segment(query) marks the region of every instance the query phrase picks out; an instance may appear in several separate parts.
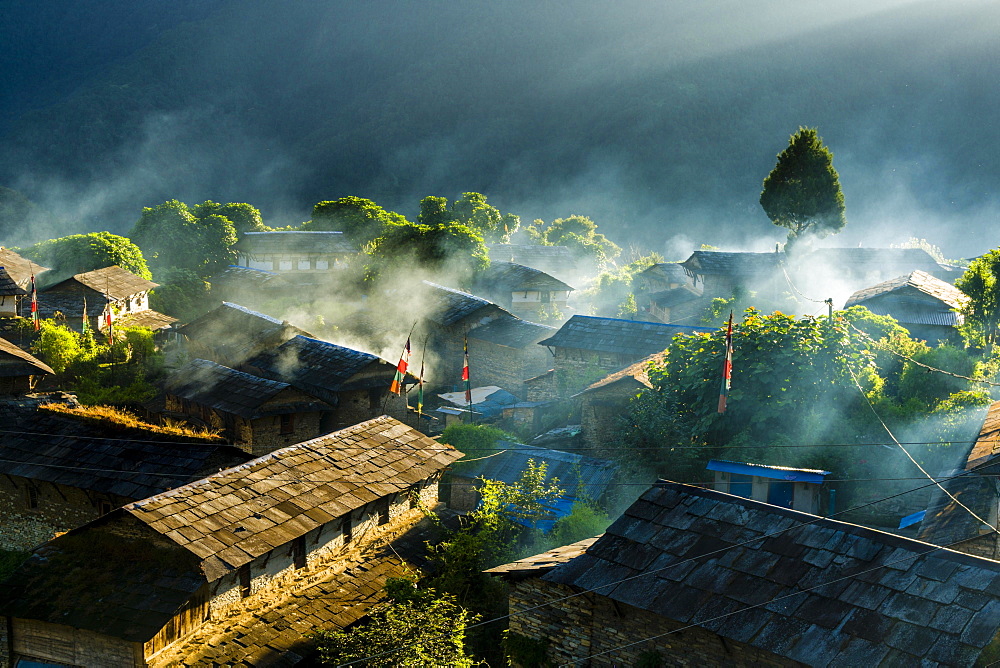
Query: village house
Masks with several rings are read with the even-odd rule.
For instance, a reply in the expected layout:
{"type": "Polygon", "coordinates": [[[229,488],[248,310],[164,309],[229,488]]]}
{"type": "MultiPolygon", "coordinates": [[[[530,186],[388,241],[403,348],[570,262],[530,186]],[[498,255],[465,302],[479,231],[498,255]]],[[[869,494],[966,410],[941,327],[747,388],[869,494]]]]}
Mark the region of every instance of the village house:
{"type": "Polygon", "coordinates": [[[243,267],[271,272],[297,274],[322,273],[345,267],[351,258],[358,254],[358,249],[346,239],[341,231],[268,231],[243,233],[235,246],[238,255],[237,264],[243,267]]]}
{"type": "Polygon", "coordinates": [[[506,441],[498,441],[495,446],[499,454],[467,463],[457,462],[452,466],[449,507],[461,511],[470,511],[478,507],[481,500],[480,488],[482,479],[495,480],[514,485],[527,469],[529,460],[546,466],[546,480],[549,484],[556,479],[565,493],[550,509],[550,517],[535,524],[536,528],[548,531],[557,519],[569,515],[574,504],[580,501],[597,502],[601,500],[615,476],[618,466],[614,462],[578,454],[506,441]]]}
{"type": "Polygon", "coordinates": [[[754,291],[761,297],[775,302],[787,287],[782,274],[783,252],[737,252],[697,250],[681,264],[689,278],[688,285],[694,292],[707,298],[720,297],[726,298],[739,294],[746,295],[754,291]]]}
{"type": "MultiPolygon", "coordinates": [[[[385,414],[405,422],[408,418],[406,395],[389,392],[396,372],[396,365],[375,355],[302,335],[298,335],[277,346],[269,349],[251,358],[240,367],[242,371],[261,377],[285,383],[323,401],[333,408],[321,419],[320,430],[327,431],[343,428],[385,414]]],[[[403,385],[411,385],[417,381],[408,373],[403,385]]]]}
{"type": "Polygon", "coordinates": [[[924,340],[933,345],[940,340],[956,342],[961,340],[957,328],[964,323],[964,316],[958,312],[968,301],[968,297],[954,286],[924,271],[917,270],[857,291],[846,301],[845,308],[857,305],[866,307],[873,313],[892,317],[910,332],[911,337],[924,340]]]}
{"type": "MultiPolygon", "coordinates": [[[[52,318],[60,314],[68,327],[78,331],[82,330],[82,318],[86,308],[88,324],[92,331],[104,331],[107,326],[106,314],[110,313],[112,323],[127,326],[138,326],[156,330],[169,328],[177,319],[149,309],[148,294],[158,284],[140,277],[116,265],[104,268],[76,274],[69,278],[55,282],[48,278],[45,287],[39,286],[37,298],[39,318],[52,318]]],[[[22,315],[28,317],[26,302],[22,301],[22,315]]]]}
{"type": "Polygon", "coordinates": [[[54,371],[46,364],[9,341],[0,337],[0,396],[21,395],[30,393],[34,390],[39,377],[46,375],[53,375],[54,371]]]}
{"type": "Polygon", "coordinates": [[[552,372],[527,380],[525,384],[528,401],[558,400],[572,395],[612,372],[666,349],[676,334],[688,334],[699,331],[710,332],[713,328],[647,322],[601,317],[575,315],[550,337],[539,342],[539,346],[546,346],[552,354],[552,372]]]}
{"type": "Polygon", "coordinates": [[[26,290],[30,289],[30,280],[32,276],[38,278],[49,269],[40,265],[21,256],[10,249],[0,246],[0,265],[18,286],[26,290]]]}
{"type": "Polygon", "coordinates": [[[544,317],[552,318],[567,311],[567,302],[573,287],[538,269],[510,262],[495,261],[478,276],[472,291],[487,298],[520,318],[531,321],[544,317]]]}
{"type": "Polygon", "coordinates": [[[468,334],[470,365],[475,364],[474,376],[477,384],[497,385],[520,397],[524,396],[524,381],[548,369],[551,361],[548,351],[538,346],[538,342],[556,333],[556,328],[527,321],[506,314],[484,325],[471,329],[468,334]]]}
{"type": "Polygon", "coordinates": [[[322,426],[326,414],[334,410],[333,406],[287,383],[270,380],[224,366],[208,360],[194,359],[174,372],[164,383],[162,395],[148,405],[149,410],[167,419],[182,421],[194,426],[219,431],[227,441],[252,454],[258,456],[323,433],[322,426]]]}
{"type": "Polygon", "coordinates": [[[187,324],[177,328],[182,347],[190,357],[211,360],[219,364],[235,368],[256,355],[280,345],[298,335],[313,337],[310,333],[288,323],[231,302],[224,303],[187,324]]]}
{"type": "Polygon", "coordinates": [[[420,506],[436,504],[438,480],[443,470],[462,454],[386,416],[295,445],[123,507],[41,546],[0,588],[0,664],[21,660],[93,668],[198,665],[262,665],[284,660],[294,663],[308,643],[303,635],[319,626],[341,628],[363,616],[388,576],[402,576],[408,567],[392,556],[370,559],[371,552],[412,528],[422,516],[420,506]],[[286,605],[299,592],[298,605],[286,605]]]}
{"type": "Polygon", "coordinates": [[[29,294],[28,290],[18,285],[3,266],[0,266],[0,318],[9,318],[18,317],[20,311],[19,306],[22,299],[29,294]]]}
{"type": "Polygon", "coordinates": [[[895,535],[694,486],[662,481],[646,492],[599,538],[488,570],[510,581],[510,635],[543,641],[547,659],[556,665],[620,666],[624,665],[837,666],[987,665],[998,658],[1000,623],[1000,563],[895,535]]]}
{"type": "Polygon", "coordinates": [[[649,369],[652,364],[661,364],[665,359],[665,353],[659,352],[616,371],[596,381],[571,398],[578,401],[580,407],[581,437],[586,448],[594,449],[605,449],[610,450],[620,446],[620,437],[622,429],[621,421],[626,414],[630,401],[643,390],[653,388],[649,376],[649,369]]]}
{"type": "Polygon", "coordinates": [[[151,427],[128,426],[88,417],[37,409],[5,423],[5,431],[0,434],[0,550],[26,550],[108,513],[124,504],[162,492],[248,460],[249,455],[217,439],[178,435],[151,427]]]}
{"type": "Polygon", "coordinates": [[[488,249],[491,261],[514,263],[539,270],[562,281],[571,282],[579,277],[592,275],[596,269],[596,265],[590,260],[584,260],[574,255],[570,248],[565,246],[548,246],[533,244],[488,244],[488,249]]]}
{"type": "Polygon", "coordinates": [[[712,299],[704,295],[701,287],[695,287],[695,280],[690,277],[681,263],[671,262],[654,264],[636,275],[633,285],[637,305],[642,313],[652,320],[665,323],[688,322],[696,322],[712,299]]]}
{"type": "Polygon", "coordinates": [[[712,459],[707,464],[706,469],[714,472],[714,489],[722,492],[816,515],[827,515],[835,508],[834,491],[825,484],[825,478],[831,473],[827,471],[727,461],[712,459]]]}
{"type": "Polygon", "coordinates": [[[1000,471],[1000,402],[994,402],[988,408],[979,434],[960,466],[953,470],[940,472],[938,476],[951,498],[935,486],[932,490],[926,510],[920,519],[918,539],[937,545],[949,545],[955,550],[991,559],[1000,560],[1000,535],[967,511],[966,507],[995,528],[1000,520],[1000,493],[997,482],[1000,471]]]}

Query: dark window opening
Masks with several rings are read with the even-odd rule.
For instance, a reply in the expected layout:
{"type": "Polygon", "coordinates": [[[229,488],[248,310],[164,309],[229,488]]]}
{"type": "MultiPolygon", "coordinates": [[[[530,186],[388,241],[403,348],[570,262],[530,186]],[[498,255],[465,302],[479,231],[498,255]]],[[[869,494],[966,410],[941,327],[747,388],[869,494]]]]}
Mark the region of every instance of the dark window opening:
{"type": "Polygon", "coordinates": [[[352,541],[353,535],[353,529],[351,515],[349,514],[343,518],[341,526],[343,537],[343,543],[346,544],[352,541]]]}
{"type": "Polygon", "coordinates": [[[380,498],[377,503],[378,525],[384,525],[388,523],[390,518],[390,503],[387,497],[380,498]]]}
{"type": "Polygon", "coordinates": [[[27,509],[38,509],[38,490],[30,484],[25,488],[25,505],[27,509]]]}
{"type": "Polygon", "coordinates": [[[114,505],[109,501],[103,500],[98,503],[98,512],[100,516],[106,515],[112,511],[114,505]]]}
{"type": "Polygon", "coordinates": [[[286,414],[280,416],[280,434],[284,435],[294,433],[294,414],[286,414]]]}
{"type": "Polygon", "coordinates": [[[292,550],[293,564],[295,569],[301,569],[306,567],[306,552],[305,537],[301,536],[292,540],[292,550]]]}
{"type": "Polygon", "coordinates": [[[238,568],[238,573],[241,597],[246,598],[251,594],[251,574],[249,565],[245,565],[238,568]]]}

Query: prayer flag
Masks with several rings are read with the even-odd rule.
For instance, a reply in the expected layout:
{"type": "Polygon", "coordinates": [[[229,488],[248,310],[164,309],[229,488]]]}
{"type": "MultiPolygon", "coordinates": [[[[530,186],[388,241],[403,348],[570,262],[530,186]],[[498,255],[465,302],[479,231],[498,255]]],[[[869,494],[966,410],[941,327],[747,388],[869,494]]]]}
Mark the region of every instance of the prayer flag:
{"type": "Polygon", "coordinates": [[[726,347],[723,375],[718,407],[718,413],[725,413],[728,395],[731,385],[733,346],[732,340],[733,332],[733,312],[731,311],[729,318],[725,343],[726,347]]]}
{"type": "Polygon", "coordinates": [[[405,346],[398,363],[396,372],[389,391],[396,394],[401,394],[404,380],[407,372],[409,358],[411,349],[409,336],[408,336],[405,346]]]}
{"type": "Polygon", "coordinates": [[[38,307],[36,285],[34,274],[32,274],[30,279],[31,283],[31,314],[33,322],[33,327],[35,331],[39,331],[40,327],[38,312],[38,307]]]}
{"type": "Polygon", "coordinates": [[[113,343],[112,322],[112,318],[111,305],[112,304],[108,303],[107,308],[105,315],[105,319],[107,332],[108,341],[109,345],[113,343]]]}
{"type": "Polygon", "coordinates": [[[464,339],[464,364],[462,372],[462,380],[464,381],[466,402],[471,406],[472,400],[469,366],[469,358],[467,336],[464,339]]]}
{"type": "Polygon", "coordinates": [[[87,310],[87,306],[86,297],[84,297],[83,302],[83,306],[82,321],[81,325],[82,327],[81,332],[85,335],[89,332],[89,324],[87,310]]]}
{"type": "Polygon", "coordinates": [[[420,372],[418,379],[418,387],[417,408],[418,418],[422,415],[423,401],[423,384],[424,366],[424,362],[422,358],[420,372]]]}

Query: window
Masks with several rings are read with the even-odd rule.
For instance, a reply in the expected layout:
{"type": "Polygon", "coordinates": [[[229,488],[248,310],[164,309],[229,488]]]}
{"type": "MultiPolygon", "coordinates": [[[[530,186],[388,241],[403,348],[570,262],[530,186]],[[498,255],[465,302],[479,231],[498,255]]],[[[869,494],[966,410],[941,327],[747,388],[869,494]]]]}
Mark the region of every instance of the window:
{"type": "Polygon", "coordinates": [[[378,525],[384,525],[388,523],[390,518],[390,502],[388,497],[382,497],[376,503],[376,508],[378,516],[378,525]]]}
{"type": "Polygon", "coordinates": [[[306,553],[305,536],[300,536],[292,540],[292,546],[291,544],[294,569],[301,569],[306,567],[306,553]]]}
{"type": "Polygon", "coordinates": [[[327,260],[316,260],[316,270],[329,270],[329,264],[327,260]]]}
{"type": "Polygon", "coordinates": [[[238,574],[241,597],[246,598],[251,594],[251,576],[249,563],[248,565],[241,566],[238,570],[238,574]]]}
{"type": "Polygon", "coordinates": [[[307,258],[307,260],[298,260],[297,265],[298,270],[303,270],[303,271],[311,269],[310,262],[307,258]]]}
{"type": "Polygon", "coordinates": [[[348,514],[343,517],[341,525],[341,529],[343,537],[343,542],[345,545],[351,542],[353,535],[352,519],[350,514],[348,514]]]}
{"type": "Polygon", "coordinates": [[[279,270],[284,271],[288,271],[292,269],[292,263],[290,260],[286,261],[282,260],[283,261],[279,261],[279,270]]]}
{"type": "Polygon", "coordinates": [[[280,416],[280,434],[285,435],[294,433],[294,414],[286,414],[280,416]]]}
{"type": "Polygon", "coordinates": [[[113,508],[113,504],[109,501],[105,500],[101,500],[98,504],[98,510],[99,516],[105,515],[111,512],[113,508]]]}
{"type": "Polygon", "coordinates": [[[29,483],[25,490],[25,507],[28,509],[38,509],[38,489],[29,483]]]}

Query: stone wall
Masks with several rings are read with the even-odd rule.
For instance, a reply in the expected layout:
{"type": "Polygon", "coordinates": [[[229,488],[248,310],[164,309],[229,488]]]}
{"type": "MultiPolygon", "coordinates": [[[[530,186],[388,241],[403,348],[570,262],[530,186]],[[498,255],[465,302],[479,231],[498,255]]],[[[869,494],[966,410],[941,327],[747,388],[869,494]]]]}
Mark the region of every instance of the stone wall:
{"type": "Polygon", "coordinates": [[[28,657],[54,663],[91,668],[127,668],[145,666],[141,643],[134,643],[93,632],[62,625],[14,618],[12,622],[14,657],[28,657]]]}
{"type": "Polygon", "coordinates": [[[281,434],[281,415],[275,415],[258,418],[251,421],[252,438],[249,451],[253,456],[258,457],[274,451],[321,435],[320,425],[322,416],[322,412],[294,413],[293,429],[287,434],[281,434]]]}
{"type": "Polygon", "coordinates": [[[0,481],[0,549],[15,550],[28,550],[50,539],[58,532],[64,532],[82,525],[100,516],[100,502],[108,503],[109,508],[116,508],[132,499],[89,492],[81,489],[47,482],[34,481],[16,476],[1,476],[0,481]],[[35,502],[35,508],[29,508],[29,498],[35,502]]]}
{"type": "Polygon", "coordinates": [[[510,592],[510,633],[548,641],[547,657],[556,665],[581,664],[591,666],[631,666],[653,653],[658,653],[662,666],[749,666],[770,667],[803,666],[796,662],[742,643],[727,639],[700,627],[684,628],[685,624],[594,594],[582,595],[545,605],[551,601],[579,592],[567,586],[546,582],[537,578],[529,578],[514,585],[510,592]],[[635,642],[646,638],[653,638],[645,642],[635,642]]]}
{"type": "Polygon", "coordinates": [[[477,387],[481,386],[496,385],[522,399],[525,399],[525,380],[536,376],[551,368],[551,356],[546,347],[530,344],[522,348],[509,347],[474,338],[474,330],[469,340],[470,360],[470,372],[473,376],[473,385],[477,387]]]}
{"type": "MultiPolygon", "coordinates": [[[[622,417],[627,410],[631,397],[639,393],[639,389],[632,384],[626,387],[614,386],[592,390],[581,398],[581,436],[587,448],[616,448],[622,431],[622,417]]],[[[599,450],[594,450],[590,456],[602,457],[599,450]]]]}

